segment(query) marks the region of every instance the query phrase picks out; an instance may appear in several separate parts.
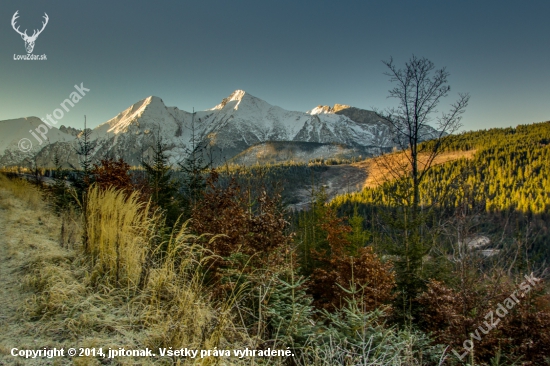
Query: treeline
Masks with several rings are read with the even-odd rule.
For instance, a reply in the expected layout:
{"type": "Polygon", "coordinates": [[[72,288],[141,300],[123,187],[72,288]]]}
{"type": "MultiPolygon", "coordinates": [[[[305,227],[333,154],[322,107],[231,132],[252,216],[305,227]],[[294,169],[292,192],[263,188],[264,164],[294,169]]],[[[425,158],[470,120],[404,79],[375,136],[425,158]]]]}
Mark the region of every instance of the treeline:
{"type": "MultiPolygon", "coordinates": [[[[533,243],[530,247],[532,256],[542,263],[547,262],[550,258],[550,249],[547,244],[550,239],[548,224],[550,220],[550,122],[515,127],[471,132],[455,136],[444,137],[448,141],[444,145],[447,151],[476,149],[473,159],[463,158],[432,167],[420,186],[421,204],[435,210],[444,217],[451,217],[466,201],[470,212],[475,212],[483,217],[479,228],[481,232],[492,234],[505,231],[508,244],[517,236],[529,232],[533,243]]],[[[404,183],[408,178],[404,177],[399,181],[389,181],[376,188],[367,188],[361,192],[343,195],[335,198],[331,203],[344,215],[350,215],[356,205],[362,214],[372,216],[378,206],[389,206],[398,207],[404,203],[398,198],[405,195],[408,185],[404,183]]]]}
{"type": "MultiPolygon", "coordinates": [[[[457,135],[451,135],[444,137],[442,146],[444,151],[470,150],[475,149],[486,148],[497,145],[500,146],[524,146],[534,144],[538,144],[547,145],[550,141],[550,133],[549,126],[550,122],[546,122],[536,123],[528,125],[519,125],[516,127],[496,128],[465,132],[457,135]]],[[[422,143],[427,146],[435,144],[437,141],[429,141],[422,143]]]]}

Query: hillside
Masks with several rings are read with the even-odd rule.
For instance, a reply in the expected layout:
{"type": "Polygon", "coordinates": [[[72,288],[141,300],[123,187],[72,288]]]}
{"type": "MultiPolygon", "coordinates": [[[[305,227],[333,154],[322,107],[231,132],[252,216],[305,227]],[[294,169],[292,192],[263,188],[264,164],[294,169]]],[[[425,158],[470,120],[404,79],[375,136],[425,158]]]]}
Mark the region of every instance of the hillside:
{"type": "MultiPolygon", "coordinates": [[[[368,154],[368,151],[355,149],[351,150],[335,145],[304,143],[269,142],[253,146],[229,161],[233,167],[233,172],[238,169],[241,177],[262,177],[268,183],[272,184],[278,182],[283,188],[282,192],[283,196],[292,209],[301,209],[308,206],[311,196],[312,187],[323,187],[329,199],[350,193],[358,194],[365,188],[375,188],[397,177],[389,171],[389,166],[403,164],[406,158],[404,152],[396,152],[378,157],[364,158],[366,156],[379,154],[368,154]],[[340,153],[326,153],[330,149],[336,150],[340,153]],[[359,151],[364,155],[357,155],[359,151]],[[351,162],[356,159],[360,161],[351,162]]],[[[438,165],[461,159],[473,159],[476,150],[443,151],[432,163],[438,165]]],[[[420,159],[421,165],[427,156],[423,155],[420,159]]]]}
{"type": "MultiPolygon", "coordinates": [[[[470,132],[447,137],[449,144],[436,163],[421,189],[428,204],[445,187],[451,186],[454,178],[463,177],[463,183],[468,184],[476,203],[488,211],[505,210],[510,209],[535,213],[547,213],[550,207],[550,142],[550,122],[528,125],[521,125],[514,128],[503,128],[470,132]]],[[[385,182],[382,188],[370,182],[379,174],[385,176],[376,162],[377,158],[355,164],[373,172],[366,184],[367,189],[360,193],[352,194],[338,198],[338,204],[346,202],[353,203],[367,203],[379,200],[389,203],[385,190],[392,187],[393,182],[385,182]]],[[[447,203],[451,205],[454,203],[450,197],[447,203]]]]}
{"type": "MultiPolygon", "coordinates": [[[[394,179],[398,176],[393,170],[406,164],[406,157],[404,152],[397,152],[395,153],[363,160],[351,165],[365,172],[366,178],[361,188],[375,188],[385,183],[394,179]]],[[[472,159],[476,150],[458,150],[456,151],[444,151],[435,158],[431,164],[435,166],[459,159],[472,159]]],[[[421,169],[425,168],[427,157],[426,153],[419,156],[419,164],[421,169]]],[[[407,170],[398,173],[404,174],[407,170]]]]}
{"type": "MultiPolygon", "coordinates": [[[[433,166],[420,187],[421,203],[426,213],[431,212],[437,222],[453,221],[458,209],[463,211],[466,219],[475,221],[468,235],[482,235],[490,237],[493,249],[516,250],[520,244],[527,255],[544,268],[550,260],[550,180],[550,122],[471,132],[447,137],[449,144],[442,156],[443,161],[446,157],[459,158],[433,166]]],[[[351,215],[355,206],[367,219],[367,225],[375,225],[378,213],[404,204],[395,192],[407,192],[407,179],[380,180],[382,184],[370,184],[371,174],[364,190],[341,195],[333,199],[332,203],[343,215],[351,215]]],[[[356,164],[377,169],[376,160],[367,160],[356,164]]],[[[374,176],[379,173],[375,170],[374,176]]]]}
{"type": "MultiPolygon", "coordinates": [[[[374,155],[394,146],[388,125],[373,112],[340,105],[334,107],[320,106],[307,112],[291,111],[273,105],[242,90],[236,90],[214,107],[203,111],[189,112],[165,105],[160,97],[150,96],[130,106],[111,119],[92,129],[90,137],[97,145],[92,154],[97,161],[105,157],[122,158],[132,165],[139,165],[142,159],[150,157],[156,140],[161,139],[166,148],[169,161],[174,165],[186,158],[192,143],[208,146],[209,153],[216,163],[223,163],[253,146],[256,151],[264,144],[270,142],[297,144],[288,148],[292,150],[301,143],[326,146],[313,153],[310,157],[335,158],[341,156],[349,157],[374,155]]],[[[63,163],[77,165],[75,134],[79,132],[74,129],[57,129],[54,125],[48,133],[50,137],[48,146],[41,144],[39,149],[32,150],[33,155],[41,149],[38,158],[44,165],[52,165],[54,155],[62,157],[63,163]]],[[[0,141],[0,154],[8,154],[6,159],[0,156],[0,165],[19,165],[25,158],[16,147],[21,138],[27,138],[34,142],[34,138],[28,133],[29,127],[20,122],[2,121],[0,125],[0,133],[5,141],[0,141]],[[18,127],[7,129],[8,125],[18,127]]],[[[269,157],[269,162],[284,161],[289,151],[281,151],[281,156],[269,157]]],[[[432,130],[424,132],[426,136],[431,136],[432,130]]],[[[307,161],[309,157],[301,156],[302,160],[307,161]]],[[[248,163],[250,159],[240,156],[248,163]]],[[[254,151],[248,155],[259,155],[254,151]]],[[[41,120],[34,118],[37,125],[41,120]]],[[[307,147],[303,152],[313,150],[307,147]]]]}
{"type": "Polygon", "coordinates": [[[229,160],[229,162],[237,165],[272,164],[282,163],[286,162],[307,163],[312,160],[332,160],[336,161],[349,160],[359,160],[377,155],[390,148],[350,146],[339,144],[335,144],[311,142],[281,141],[270,141],[253,145],[229,160]]]}

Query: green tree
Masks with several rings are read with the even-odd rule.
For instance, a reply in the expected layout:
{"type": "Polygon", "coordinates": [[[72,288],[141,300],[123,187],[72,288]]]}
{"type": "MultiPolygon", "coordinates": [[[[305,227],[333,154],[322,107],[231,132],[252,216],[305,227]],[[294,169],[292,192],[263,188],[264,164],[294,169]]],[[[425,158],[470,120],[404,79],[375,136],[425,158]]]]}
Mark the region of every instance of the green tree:
{"type": "Polygon", "coordinates": [[[293,268],[289,272],[288,279],[284,279],[277,278],[267,306],[267,315],[273,338],[278,340],[279,344],[283,346],[291,346],[294,348],[298,348],[304,345],[307,341],[315,332],[314,320],[315,310],[312,304],[313,300],[311,296],[307,294],[305,285],[306,281],[303,277],[297,277],[293,268]]]}
{"type": "Polygon", "coordinates": [[[207,153],[207,140],[197,136],[195,125],[195,113],[193,109],[191,128],[191,135],[189,145],[185,150],[186,157],[183,161],[178,163],[180,170],[183,174],[182,185],[185,204],[184,211],[186,218],[190,217],[193,207],[197,204],[206,188],[206,180],[205,175],[212,167],[212,159],[205,160],[207,153]]]}
{"type": "Polygon", "coordinates": [[[348,241],[350,242],[349,251],[351,255],[356,256],[360,248],[365,247],[367,243],[371,236],[370,232],[364,229],[363,225],[364,219],[358,212],[358,205],[355,205],[353,215],[348,221],[352,229],[351,233],[348,234],[348,241]]]}
{"type": "Polygon", "coordinates": [[[62,163],[57,149],[54,155],[54,161],[55,169],[53,173],[54,184],[52,185],[50,190],[52,195],[53,207],[56,212],[59,213],[63,210],[69,207],[69,205],[75,203],[73,198],[69,191],[67,182],[68,172],[62,167],[62,163]]]}
{"type": "Polygon", "coordinates": [[[86,123],[86,116],[84,116],[84,129],[78,138],[77,143],[76,154],[78,155],[79,161],[80,169],[73,166],[73,174],[69,177],[72,184],[76,191],[77,197],[81,204],[81,208],[84,215],[83,246],[86,251],[88,248],[88,231],[86,228],[88,227],[87,202],[86,194],[90,186],[93,182],[93,175],[91,174],[91,170],[93,163],[93,152],[97,146],[97,142],[90,139],[91,137],[92,130],[87,128],[86,123]]]}
{"type": "Polygon", "coordinates": [[[300,263],[301,269],[305,275],[310,275],[316,266],[314,257],[311,254],[316,251],[330,250],[326,232],[322,227],[323,222],[327,209],[326,202],[328,197],[323,187],[317,191],[312,185],[310,205],[310,208],[299,213],[297,238],[298,242],[298,246],[297,250],[300,263]]]}
{"type": "Polygon", "coordinates": [[[146,172],[150,193],[151,200],[154,204],[165,212],[167,225],[171,227],[176,223],[181,213],[179,206],[179,197],[178,186],[176,182],[172,177],[172,168],[168,161],[168,157],[166,154],[166,147],[163,143],[160,135],[156,140],[155,144],[152,148],[152,157],[151,162],[142,161],[142,165],[146,172]]]}

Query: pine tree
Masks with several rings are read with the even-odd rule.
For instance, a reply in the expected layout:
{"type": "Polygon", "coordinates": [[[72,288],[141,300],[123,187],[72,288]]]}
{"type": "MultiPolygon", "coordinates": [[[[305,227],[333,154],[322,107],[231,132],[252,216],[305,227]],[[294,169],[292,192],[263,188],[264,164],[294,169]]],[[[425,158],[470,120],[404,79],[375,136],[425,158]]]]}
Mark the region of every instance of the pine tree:
{"type": "Polygon", "coordinates": [[[77,198],[81,204],[81,209],[83,213],[84,222],[83,235],[83,242],[84,250],[88,251],[88,231],[87,194],[88,189],[93,181],[93,175],[91,174],[91,170],[93,162],[92,154],[97,145],[96,141],[91,141],[90,139],[92,131],[86,127],[86,116],[84,116],[84,128],[77,141],[78,145],[76,152],[79,158],[80,170],[72,166],[74,174],[70,176],[70,180],[76,191],[77,198]]]}
{"type": "Polygon", "coordinates": [[[97,145],[96,141],[90,141],[92,130],[87,128],[86,123],[86,117],[85,115],[84,129],[78,137],[77,142],[78,145],[76,149],[76,153],[78,156],[80,168],[72,166],[74,174],[70,175],[70,180],[77,193],[79,200],[84,203],[85,199],[85,193],[93,181],[93,175],[90,173],[93,165],[93,157],[92,155],[97,145]]]}
{"type": "Polygon", "coordinates": [[[299,216],[297,237],[298,243],[298,256],[303,274],[310,275],[315,267],[315,261],[311,254],[315,251],[329,250],[329,245],[327,239],[327,234],[321,227],[323,218],[327,209],[326,203],[327,199],[327,195],[323,187],[317,191],[312,184],[310,203],[310,208],[301,212],[299,216]]]}
{"type": "Polygon", "coordinates": [[[165,212],[167,225],[171,227],[176,223],[181,213],[179,206],[179,194],[177,184],[172,177],[172,170],[166,154],[166,147],[163,143],[160,135],[156,140],[155,144],[152,148],[153,152],[152,161],[149,163],[142,159],[142,165],[146,171],[147,178],[151,194],[151,200],[154,204],[165,212]]]}
{"type": "Polygon", "coordinates": [[[74,203],[73,197],[71,195],[67,186],[67,180],[68,172],[62,168],[61,160],[59,156],[58,151],[56,151],[54,156],[54,160],[55,170],[53,175],[54,183],[51,187],[51,191],[53,198],[53,202],[54,210],[58,213],[67,208],[72,203],[74,203]]]}
{"type": "Polygon", "coordinates": [[[189,145],[185,150],[186,157],[183,162],[178,163],[180,170],[183,174],[182,184],[184,201],[184,214],[186,218],[190,217],[193,208],[201,198],[202,194],[206,188],[206,180],[205,175],[212,167],[212,160],[205,162],[205,157],[207,148],[206,146],[207,142],[196,135],[195,124],[195,113],[193,109],[191,128],[191,135],[189,145]]]}
{"type": "Polygon", "coordinates": [[[358,205],[356,204],[354,208],[353,216],[348,220],[350,227],[351,225],[352,230],[348,237],[350,244],[348,251],[351,255],[356,256],[359,249],[366,246],[368,241],[371,237],[371,233],[363,228],[363,223],[364,219],[358,212],[358,205]]]}
{"type": "Polygon", "coordinates": [[[304,345],[307,341],[315,332],[315,328],[313,319],[315,315],[315,310],[312,304],[313,300],[311,296],[307,294],[305,285],[306,281],[304,277],[299,277],[294,273],[292,268],[292,272],[289,275],[288,281],[278,278],[270,297],[267,307],[267,314],[273,338],[278,340],[280,346],[290,346],[294,348],[298,348],[304,345]]]}

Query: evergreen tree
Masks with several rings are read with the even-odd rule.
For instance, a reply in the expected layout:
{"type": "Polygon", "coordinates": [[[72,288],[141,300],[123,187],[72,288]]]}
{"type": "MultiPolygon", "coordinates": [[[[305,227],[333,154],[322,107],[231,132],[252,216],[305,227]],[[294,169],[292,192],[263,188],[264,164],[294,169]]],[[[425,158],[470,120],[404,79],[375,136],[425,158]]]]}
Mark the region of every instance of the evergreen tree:
{"type": "Polygon", "coordinates": [[[156,144],[152,147],[153,155],[150,164],[142,159],[142,165],[146,171],[147,179],[150,191],[150,196],[151,200],[154,204],[165,212],[167,225],[171,227],[176,223],[181,213],[179,206],[179,195],[177,182],[172,177],[172,169],[168,162],[168,158],[166,154],[166,147],[163,143],[160,135],[156,140],[156,144]]]}
{"type": "Polygon", "coordinates": [[[65,209],[72,203],[74,203],[74,199],[71,195],[67,186],[67,179],[68,173],[62,166],[61,160],[59,156],[58,151],[56,151],[54,156],[54,160],[55,170],[53,175],[54,183],[51,187],[51,191],[52,195],[54,210],[58,213],[65,209]]]}
{"type": "Polygon", "coordinates": [[[301,348],[315,332],[315,328],[313,319],[315,315],[315,310],[312,304],[313,300],[311,296],[307,294],[305,285],[306,281],[304,277],[296,277],[296,273],[290,273],[288,282],[282,279],[278,279],[269,298],[269,302],[267,306],[267,314],[273,338],[278,340],[280,346],[290,346],[293,348],[301,348]]]}
{"type": "Polygon", "coordinates": [[[326,215],[327,205],[326,207],[327,195],[323,187],[317,191],[312,184],[311,195],[310,208],[299,213],[297,238],[298,242],[298,257],[300,261],[303,274],[310,275],[316,266],[315,260],[312,254],[315,251],[329,250],[330,248],[327,238],[327,233],[322,227],[323,219],[326,215]]]}
{"type": "Polygon", "coordinates": [[[85,115],[84,129],[78,137],[77,142],[78,145],[76,149],[76,153],[78,157],[80,168],[72,166],[74,172],[69,177],[71,182],[77,193],[79,199],[84,205],[85,197],[85,193],[93,181],[93,175],[90,173],[93,165],[93,159],[92,155],[97,145],[96,141],[90,141],[92,130],[87,128],[86,123],[86,117],[85,115]]]}
{"type": "Polygon", "coordinates": [[[205,156],[207,152],[207,141],[197,136],[195,126],[195,113],[193,109],[191,128],[191,135],[189,145],[185,150],[186,158],[178,164],[183,175],[182,183],[184,202],[184,214],[186,218],[190,217],[193,208],[200,199],[206,187],[206,180],[205,175],[212,167],[212,159],[205,161],[205,156]]]}
{"type": "Polygon", "coordinates": [[[73,166],[73,173],[70,178],[72,185],[76,191],[77,198],[81,204],[84,219],[83,238],[82,237],[84,250],[88,251],[88,229],[87,197],[86,194],[89,187],[93,182],[93,176],[91,173],[92,163],[93,165],[92,154],[97,145],[96,141],[91,141],[90,139],[92,131],[86,127],[86,117],[85,115],[84,125],[84,129],[78,138],[76,152],[79,159],[80,169],[78,169],[73,166]]]}
{"type": "Polygon", "coordinates": [[[371,236],[370,232],[364,229],[363,225],[364,219],[358,212],[358,205],[355,205],[353,215],[348,221],[352,229],[351,233],[349,233],[347,238],[350,243],[349,249],[349,253],[354,256],[356,256],[360,248],[365,247],[367,243],[371,236]]]}

